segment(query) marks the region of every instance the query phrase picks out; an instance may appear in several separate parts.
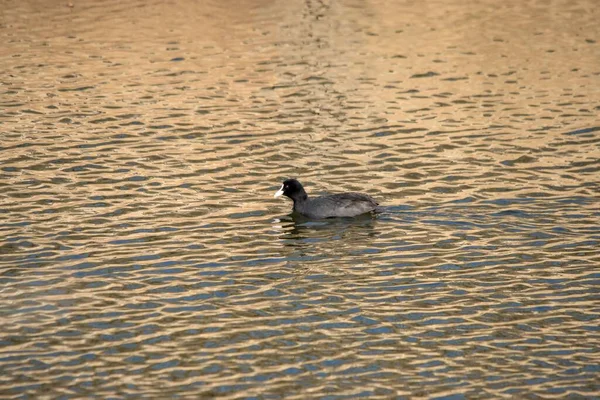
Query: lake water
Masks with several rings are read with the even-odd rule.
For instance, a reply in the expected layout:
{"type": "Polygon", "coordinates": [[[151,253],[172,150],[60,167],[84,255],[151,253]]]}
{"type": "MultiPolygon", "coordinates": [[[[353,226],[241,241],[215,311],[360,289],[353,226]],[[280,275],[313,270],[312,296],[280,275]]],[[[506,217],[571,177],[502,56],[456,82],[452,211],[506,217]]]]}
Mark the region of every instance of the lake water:
{"type": "Polygon", "coordinates": [[[591,398],[600,396],[600,12],[597,0],[551,1],[263,1],[3,1],[0,9],[0,398],[109,398],[340,399],[351,398],[591,398]],[[272,195],[289,176],[300,179],[310,194],[349,191],[367,192],[385,207],[381,215],[308,222],[291,214],[291,201],[272,195]]]}

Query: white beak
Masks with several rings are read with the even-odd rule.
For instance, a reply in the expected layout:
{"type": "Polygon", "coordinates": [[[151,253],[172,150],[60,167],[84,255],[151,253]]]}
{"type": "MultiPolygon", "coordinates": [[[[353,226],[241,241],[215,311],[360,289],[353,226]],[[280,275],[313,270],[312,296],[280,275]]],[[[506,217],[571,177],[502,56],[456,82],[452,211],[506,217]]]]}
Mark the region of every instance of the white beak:
{"type": "Polygon", "coordinates": [[[280,197],[280,196],[284,194],[284,189],[283,191],[284,186],[282,184],[282,187],[274,194],[274,198],[280,197]]]}

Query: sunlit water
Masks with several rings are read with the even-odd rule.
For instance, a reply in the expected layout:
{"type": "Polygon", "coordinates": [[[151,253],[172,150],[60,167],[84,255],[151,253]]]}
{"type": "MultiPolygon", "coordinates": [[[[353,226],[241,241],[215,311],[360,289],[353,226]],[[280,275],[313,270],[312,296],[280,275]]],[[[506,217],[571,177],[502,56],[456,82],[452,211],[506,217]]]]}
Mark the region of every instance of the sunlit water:
{"type": "Polygon", "coordinates": [[[600,27],[597,1],[338,1],[159,1],[0,1],[0,314],[0,397],[5,398],[355,398],[591,398],[600,395],[600,27]],[[272,198],[283,178],[299,177],[310,194],[362,190],[386,206],[381,214],[348,220],[311,221],[290,215],[291,201],[272,198]]]}

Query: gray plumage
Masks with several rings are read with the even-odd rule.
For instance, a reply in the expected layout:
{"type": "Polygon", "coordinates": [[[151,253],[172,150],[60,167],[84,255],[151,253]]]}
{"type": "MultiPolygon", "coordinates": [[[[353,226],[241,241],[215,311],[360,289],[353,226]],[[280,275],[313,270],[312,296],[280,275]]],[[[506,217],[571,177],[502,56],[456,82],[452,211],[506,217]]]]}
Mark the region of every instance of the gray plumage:
{"type": "Polygon", "coordinates": [[[370,212],[375,211],[379,203],[371,197],[365,194],[351,192],[321,196],[313,198],[309,198],[301,184],[296,179],[290,179],[283,182],[282,188],[275,194],[275,198],[284,195],[294,201],[293,210],[307,217],[317,219],[337,217],[353,217],[370,212]]]}

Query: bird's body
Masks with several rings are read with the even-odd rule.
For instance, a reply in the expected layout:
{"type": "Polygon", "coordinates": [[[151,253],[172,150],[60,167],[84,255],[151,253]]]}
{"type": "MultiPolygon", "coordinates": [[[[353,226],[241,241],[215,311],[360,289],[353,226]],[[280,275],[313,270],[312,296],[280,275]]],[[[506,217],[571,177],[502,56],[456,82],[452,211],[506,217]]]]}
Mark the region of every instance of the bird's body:
{"type": "Polygon", "coordinates": [[[275,194],[275,198],[284,195],[292,199],[294,203],[293,210],[309,218],[317,219],[339,217],[352,217],[371,212],[376,210],[378,203],[371,197],[365,194],[350,192],[320,196],[319,197],[309,198],[301,184],[295,178],[284,181],[281,189],[275,194]]]}

